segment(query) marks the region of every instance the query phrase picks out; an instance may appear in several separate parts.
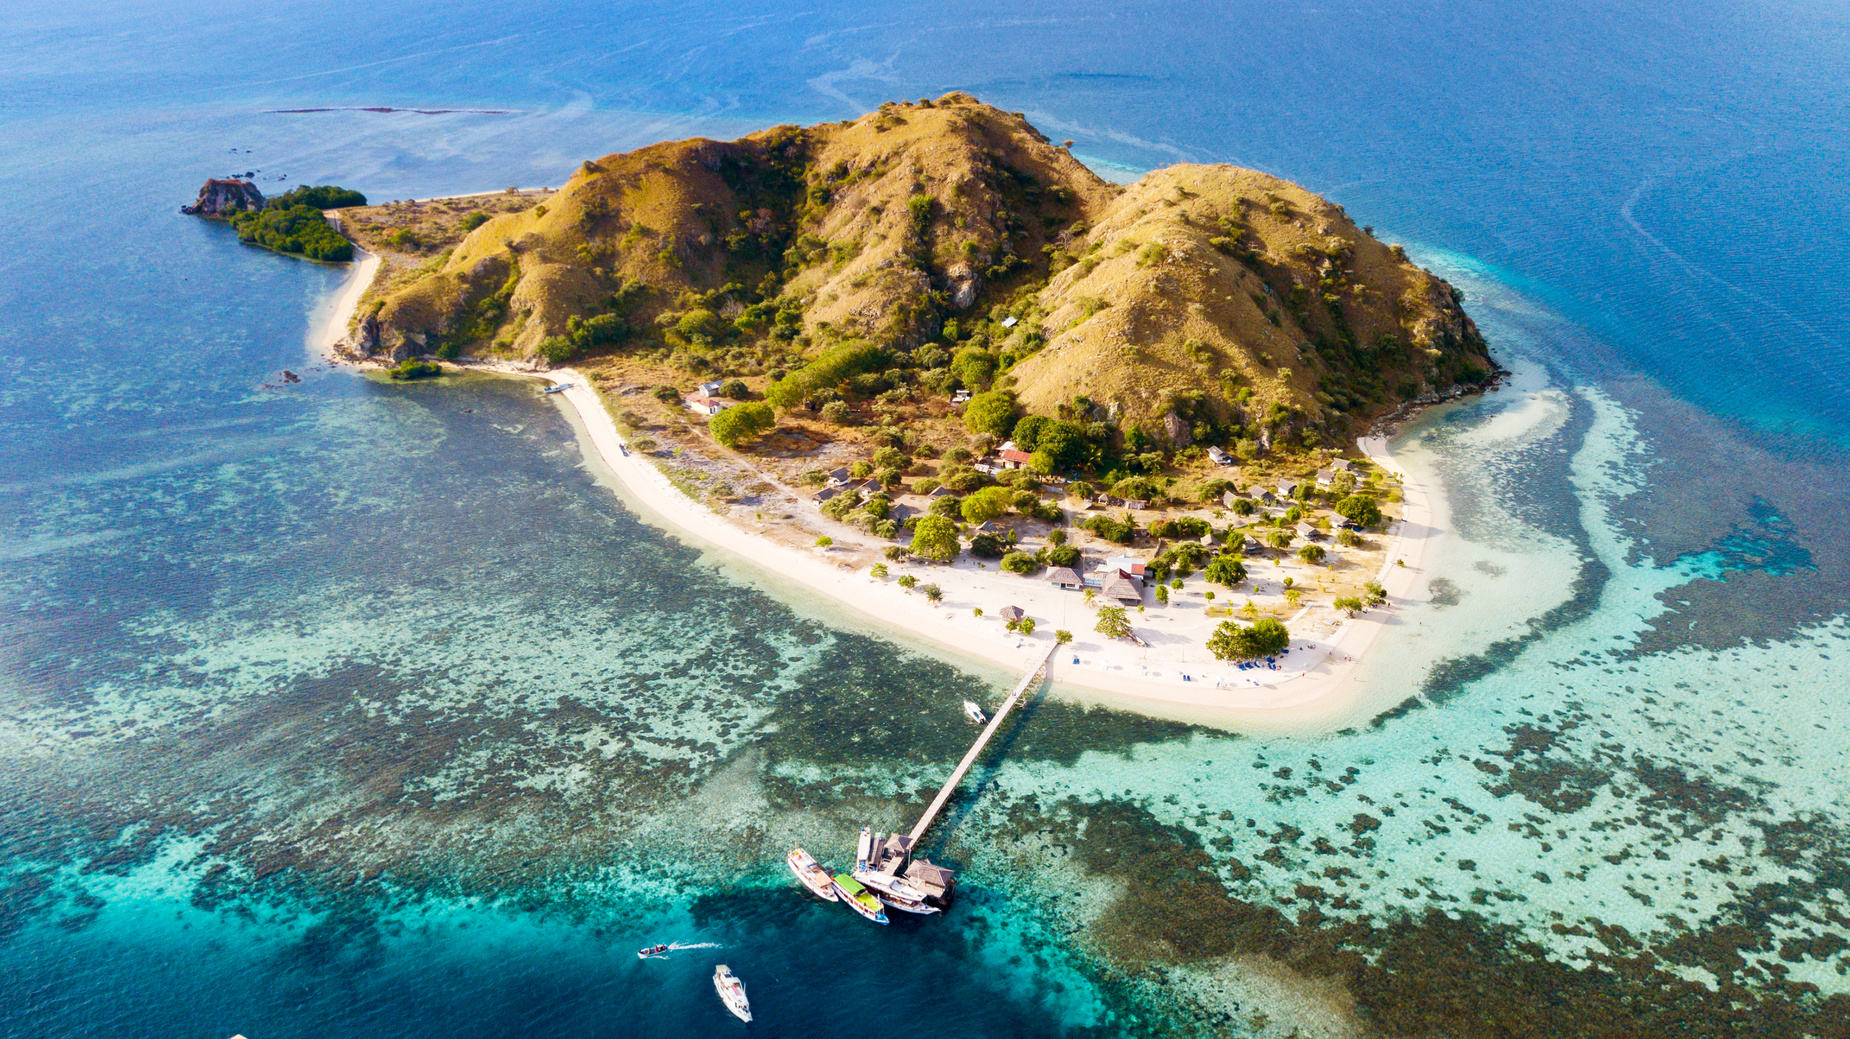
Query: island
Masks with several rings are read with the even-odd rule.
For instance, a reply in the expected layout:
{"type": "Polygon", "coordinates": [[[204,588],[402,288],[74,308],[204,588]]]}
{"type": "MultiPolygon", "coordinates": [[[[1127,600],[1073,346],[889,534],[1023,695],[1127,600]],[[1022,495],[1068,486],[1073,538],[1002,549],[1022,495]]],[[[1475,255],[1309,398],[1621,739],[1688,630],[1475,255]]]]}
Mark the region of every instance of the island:
{"type": "Polygon", "coordinates": [[[1483,390],[1501,374],[1455,289],[1314,193],[1266,173],[1223,165],[1173,165],[1114,186],[1015,114],[954,92],[815,127],[778,126],[732,142],[691,139],[585,161],[562,187],[340,209],[335,224],[378,262],[340,321],[338,353],[380,367],[445,361],[544,374],[583,424],[586,438],[641,502],[679,531],[732,550],[774,576],[823,592],[891,629],[1009,664],[1061,643],[1061,681],[1180,702],[1279,707],[1323,694],[1374,637],[1367,618],[1402,588],[1419,552],[1399,532],[1431,530],[1431,490],[1407,481],[1375,432],[1418,408],[1483,390]]]}

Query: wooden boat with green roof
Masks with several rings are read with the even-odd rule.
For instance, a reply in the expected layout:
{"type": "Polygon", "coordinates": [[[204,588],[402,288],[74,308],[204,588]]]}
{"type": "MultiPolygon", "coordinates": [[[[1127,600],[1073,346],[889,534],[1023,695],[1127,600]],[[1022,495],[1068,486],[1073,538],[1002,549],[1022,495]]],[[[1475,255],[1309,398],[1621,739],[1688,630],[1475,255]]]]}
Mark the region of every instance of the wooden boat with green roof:
{"type": "Polygon", "coordinates": [[[889,922],[884,910],[884,906],[879,898],[847,873],[833,875],[834,885],[841,901],[861,916],[876,923],[884,925],[889,922]]]}

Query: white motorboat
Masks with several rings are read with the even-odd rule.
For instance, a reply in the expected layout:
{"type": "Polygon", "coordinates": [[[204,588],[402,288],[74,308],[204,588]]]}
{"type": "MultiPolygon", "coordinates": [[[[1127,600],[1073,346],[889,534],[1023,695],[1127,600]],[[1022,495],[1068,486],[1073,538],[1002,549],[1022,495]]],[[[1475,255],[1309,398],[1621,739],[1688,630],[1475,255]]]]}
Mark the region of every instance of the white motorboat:
{"type": "Polygon", "coordinates": [[[986,723],[988,719],[977,703],[967,700],[963,702],[963,709],[967,716],[974,722],[978,724],[982,724],[986,723]]]}
{"type": "Polygon", "coordinates": [[[799,846],[787,854],[787,864],[806,888],[819,897],[828,901],[836,901],[838,897],[830,874],[812,856],[799,846]]]}
{"type": "Polygon", "coordinates": [[[940,909],[927,903],[925,894],[899,877],[876,870],[857,870],[854,874],[854,879],[873,892],[880,902],[893,909],[918,915],[929,915],[939,913],[940,909]]]}
{"type": "Polygon", "coordinates": [[[752,1019],[749,1003],[741,981],[731,973],[727,965],[721,964],[716,966],[713,981],[716,990],[729,1011],[742,1021],[750,1023],[752,1019]]]}
{"type": "Polygon", "coordinates": [[[874,838],[870,827],[864,827],[860,835],[857,846],[855,871],[868,869],[873,854],[874,838]]]}

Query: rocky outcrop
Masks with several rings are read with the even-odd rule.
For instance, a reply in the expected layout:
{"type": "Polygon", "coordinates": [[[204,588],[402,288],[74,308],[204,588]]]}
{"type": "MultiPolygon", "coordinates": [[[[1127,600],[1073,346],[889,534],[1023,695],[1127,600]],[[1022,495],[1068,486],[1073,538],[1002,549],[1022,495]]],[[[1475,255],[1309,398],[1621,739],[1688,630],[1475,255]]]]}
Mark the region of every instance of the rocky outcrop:
{"type": "Polygon", "coordinates": [[[194,204],[182,207],[181,212],[187,215],[224,216],[232,213],[261,210],[265,205],[265,198],[252,182],[233,179],[208,179],[202,187],[194,204]]]}

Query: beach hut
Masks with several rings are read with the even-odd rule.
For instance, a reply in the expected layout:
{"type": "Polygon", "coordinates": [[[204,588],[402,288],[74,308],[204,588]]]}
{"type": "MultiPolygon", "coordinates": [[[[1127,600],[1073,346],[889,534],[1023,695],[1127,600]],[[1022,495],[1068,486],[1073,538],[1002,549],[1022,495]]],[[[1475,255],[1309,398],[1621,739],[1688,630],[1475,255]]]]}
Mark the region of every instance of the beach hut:
{"type": "Polygon", "coordinates": [[[847,483],[851,476],[850,470],[845,467],[839,467],[828,472],[827,476],[830,484],[838,487],[847,483]]]}
{"type": "Polygon", "coordinates": [[[1220,466],[1228,466],[1233,464],[1233,460],[1223,449],[1218,446],[1210,446],[1206,452],[1211,461],[1220,466]]]}
{"type": "Polygon", "coordinates": [[[1105,597],[1129,604],[1141,605],[1143,601],[1141,583],[1122,571],[1110,571],[1102,581],[1101,594],[1105,597]]]}
{"type": "Polygon", "coordinates": [[[684,399],[684,405],[690,410],[709,417],[718,414],[728,406],[723,402],[703,395],[691,395],[684,399]]]}
{"type": "Polygon", "coordinates": [[[1316,482],[1319,487],[1326,488],[1332,485],[1335,479],[1335,473],[1333,470],[1325,469],[1317,471],[1316,478],[1316,482]]]}
{"type": "Polygon", "coordinates": [[[814,494],[811,499],[813,502],[820,503],[828,501],[838,494],[838,490],[834,488],[825,487],[814,494]]]}
{"type": "Polygon", "coordinates": [[[1292,481],[1286,480],[1279,483],[1276,489],[1279,497],[1288,499],[1295,496],[1300,485],[1297,481],[1292,481]]]}
{"type": "Polygon", "coordinates": [[[1324,536],[1321,530],[1308,523],[1301,522],[1296,525],[1295,530],[1297,536],[1308,541],[1314,541],[1321,540],[1324,536]]]}
{"type": "Polygon", "coordinates": [[[1352,472],[1355,468],[1354,463],[1347,459],[1337,458],[1330,463],[1332,469],[1341,472],[1352,472]]]}
{"type": "Polygon", "coordinates": [[[1076,590],[1082,587],[1083,582],[1076,571],[1067,567],[1050,567],[1045,573],[1045,579],[1048,584],[1067,590],[1076,590]]]}

